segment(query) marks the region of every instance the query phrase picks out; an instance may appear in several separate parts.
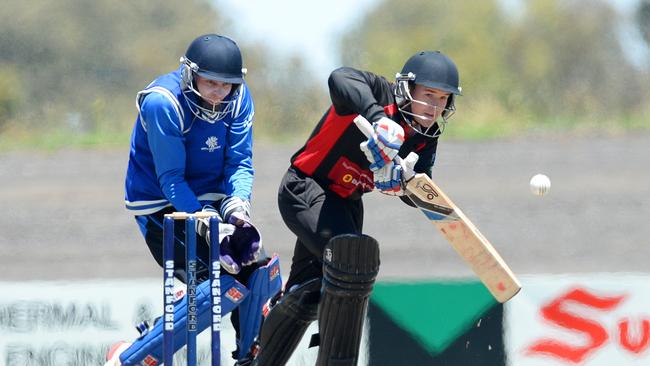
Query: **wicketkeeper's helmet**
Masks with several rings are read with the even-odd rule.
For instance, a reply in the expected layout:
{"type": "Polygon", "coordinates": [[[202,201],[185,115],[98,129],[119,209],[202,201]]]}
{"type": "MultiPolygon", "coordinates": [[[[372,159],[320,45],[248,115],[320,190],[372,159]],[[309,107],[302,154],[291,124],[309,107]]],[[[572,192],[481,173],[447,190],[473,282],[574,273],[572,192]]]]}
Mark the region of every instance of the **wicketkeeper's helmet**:
{"type": "Polygon", "coordinates": [[[242,66],[242,56],[238,46],[231,38],[215,34],[207,34],[198,37],[190,44],[184,56],[180,58],[183,93],[192,111],[196,116],[209,122],[214,122],[224,118],[227,114],[232,112],[234,96],[243,82],[246,71],[242,66]],[[191,96],[190,92],[196,94],[200,99],[201,95],[195,85],[195,75],[212,80],[233,84],[231,92],[220,104],[207,108],[201,105],[201,100],[191,96]]]}

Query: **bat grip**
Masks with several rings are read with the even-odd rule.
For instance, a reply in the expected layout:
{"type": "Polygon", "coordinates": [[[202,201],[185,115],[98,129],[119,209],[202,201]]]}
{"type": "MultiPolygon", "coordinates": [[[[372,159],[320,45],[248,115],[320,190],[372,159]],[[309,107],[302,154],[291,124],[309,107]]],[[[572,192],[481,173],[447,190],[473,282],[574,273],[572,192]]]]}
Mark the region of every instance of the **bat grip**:
{"type": "MultiPolygon", "coordinates": [[[[403,174],[404,180],[408,182],[408,181],[414,177],[415,172],[411,166],[414,165],[418,158],[418,155],[414,152],[410,152],[405,161],[415,161],[411,164],[407,164],[400,156],[396,156],[393,160],[395,163],[401,165],[403,170],[403,174]]],[[[368,138],[376,138],[376,134],[372,125],[366,118],[359,114],[353,121],[359,130],[368,138]]]]}

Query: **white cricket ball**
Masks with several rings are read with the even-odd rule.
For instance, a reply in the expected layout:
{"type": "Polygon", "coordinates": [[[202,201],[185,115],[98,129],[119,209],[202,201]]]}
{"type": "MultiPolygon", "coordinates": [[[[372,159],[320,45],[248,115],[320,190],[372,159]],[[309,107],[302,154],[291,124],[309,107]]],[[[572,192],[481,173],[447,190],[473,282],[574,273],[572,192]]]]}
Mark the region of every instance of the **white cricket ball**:
{"type": "Polygon", "coordinates": [[[551,185],[550,179],[546,175],[542,174],[536,174],[531,178],[530,183],[530,188],[533,194],[540,196],[547,194],[550,189],[551,185]]]}

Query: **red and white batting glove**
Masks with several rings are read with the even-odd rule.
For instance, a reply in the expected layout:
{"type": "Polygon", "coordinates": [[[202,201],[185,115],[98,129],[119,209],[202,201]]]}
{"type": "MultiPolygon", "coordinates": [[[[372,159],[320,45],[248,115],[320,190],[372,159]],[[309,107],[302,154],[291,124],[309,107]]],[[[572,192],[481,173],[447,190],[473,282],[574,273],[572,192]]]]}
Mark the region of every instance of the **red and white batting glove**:
{"type": "Polygon", "coordinates": [[[386,117],[381,117],[377,122],[373,123],[374,135],[367,140],[360,144],[360,148],[364,153],[370,163],[370,169],[374,171],[382,168],[389,163],[396,157],[405,138],[403,128],[397,123],[386,117]]]}
{"type": "Polygon", "coordinates": [[[373,171],[374,175],[374,185],[382,193],[394,196],[401,196],[405,194],[406,183],[414,174],[413,169],[419,157],[418,154],[411,152],[406,159],[398,159],[399,162],[393,161],[387,164],[381,169],[373,171]]]}

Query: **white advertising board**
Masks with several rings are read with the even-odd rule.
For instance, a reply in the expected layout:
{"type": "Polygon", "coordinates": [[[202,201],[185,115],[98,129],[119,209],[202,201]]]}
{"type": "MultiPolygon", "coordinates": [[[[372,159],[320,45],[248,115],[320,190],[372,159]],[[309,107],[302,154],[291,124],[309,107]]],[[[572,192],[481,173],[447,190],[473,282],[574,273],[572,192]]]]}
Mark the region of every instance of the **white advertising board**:
{"type": "Polygon", "coordinates": [[[603,273],[599,274],[529,276],[522,278],[523,291],[505,306],[504,324],[507,356],[511,366],[621,366],[650,365],[650,276],[646,274],[603,273]]]}
{"type": "MultiPolygon", "coordinates": [[[[162,313],[162,274],[160,279],[147,279],[107,281],[61,282],[0,282],[0,366],[79,366],[104,365],[107,349],[119,340],[132,341],[138,334],[133,326],[144,319],[153,319],[162,313]]],[[[307,348],[310,335],[318,331],[314,322],[290,361],[290,365],[314,364],[318,348],[307,348]]],[[[222,365],[234,364],[230,354],[235,348],[234,333],[228,316],[223,320],[222,341],[222,365]]],[[[205,331],[199,337],[198,359],[201,365],[209,365],[209,332],[205,331]]],[[[184,350],[176,353],[178,361],[174,364],[183,364],[184,350]]]]}

